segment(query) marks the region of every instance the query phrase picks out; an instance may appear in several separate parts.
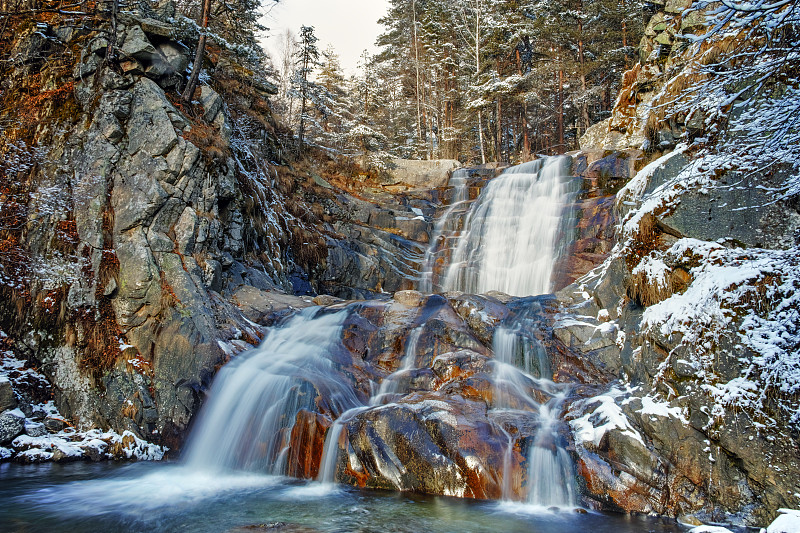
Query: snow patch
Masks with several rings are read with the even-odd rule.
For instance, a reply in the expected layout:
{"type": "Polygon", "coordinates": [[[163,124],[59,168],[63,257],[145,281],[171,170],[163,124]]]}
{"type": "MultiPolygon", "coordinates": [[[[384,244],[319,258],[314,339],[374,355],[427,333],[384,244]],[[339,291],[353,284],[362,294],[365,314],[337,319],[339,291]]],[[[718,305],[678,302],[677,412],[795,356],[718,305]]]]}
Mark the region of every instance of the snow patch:
{"type": "Polygon", "coordinates": [[[577,419],[570,421],[570,426],[574,434],[576,443],[580,444],[591,441],[597,447],[607,431],[618,430],[624,435],[636,440],[644,446],[644,442],[639,432],[634,429],[616,401],[616,399],[625,393],[613,387],[608,394],[601,395],[581,401],[581,407],[598,403],[601,404],[592,411],[577,419]]]}

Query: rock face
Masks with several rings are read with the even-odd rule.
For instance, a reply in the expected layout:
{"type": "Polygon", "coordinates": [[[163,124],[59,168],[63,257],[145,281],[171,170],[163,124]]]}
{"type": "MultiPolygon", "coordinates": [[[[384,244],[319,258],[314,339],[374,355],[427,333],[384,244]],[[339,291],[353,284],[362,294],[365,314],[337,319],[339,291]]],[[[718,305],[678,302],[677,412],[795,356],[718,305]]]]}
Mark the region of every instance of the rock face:
{"type": "MultiPolygon", "coordinates": [[[[685,10],[691,3],[670,2],[651,18],[641,46],[642,62],[625,75],[622,92],[611,119],[588,130],[580,145],[586,151],[615,149],[644,150],[613,203],[618,216],[617,243],[604,265],[557,294],[566,315],[554,325],[555,334],[579,359],[591,361],[612,384],[573,404],[567,416],[574,434],[579,470],[588,492],[599,506],[748,525],[768,524],[780,507],[796,507],[800,460],[794,414],[798,404],[777,391],[792,389],[781,372],[772,375],[764,367],[796,358],[796,344],[754,341],[754,323],[771,331],[797,330],[797,314],[777,311],[798,306],[786,288],[796,287],[798,199],[769,196],[788,179],[780,170],[753,180],[729,164],[710,177],[696,170],[704,165],[718,168],[696,148],[677,145],[679,139],[701,138],[708,133],[699,117],[663,118],[656,111],[693,70],[681,68],[694,59],[679,42],[680,35],[693,32],[703,13],[685,10]],[[774,308],[764,308],[754,293],[772,294],[774,308]],[[760,390],[777,395],[768,402],[760,390]]],[[[607,156],[597,161],[599,172],[618,172],[617,154],[595,152],[607,156]]]]}
{"type": "Polygon", "coordinates": [[[432,189],[446,186],[450,174],[452,170],[461,166],[459,162],[455,160],[419,160],[393,159],[393,167],[388,172],[394,182],[392,185],[402,184],[412,188],[432,189]]]}
{"type": "MultiPolygon", "coordinates": [[[[190,51],[178,39],[175,27],[148,14],[122,14],[116,23],[117,63],[106,62],[107,33],[53,26],[18,35],[16,48],[25,51],[3,76],[6,91],[24,90],[33,73],[43,80],[54,74],[44,59],[72,45],[86,47],[61,97],[39,112],[41,121],[55,125],[23,140],[48,147],[26,179],[32,201],[24,208],[29,230],[17,241],[33,261],[29,276],[19,276],[30,305],[21,316],[11,303],[3,307],[3,328],[25,337],[26,356],[42,365],[56,389],[56,407],[79,428],[108,427],[176,447],[215,371],[232,354],[257,342],[262,331],[244,315],[257,316],[251,304],[238,305],[233,295],[291,288],[285,271],[292,269],[294,255],[286,233],[289,214],[269,206],[279,192],[271,187],[274,178],[260,161],[271,160],[275,141],[231,130],[235,108],[223,109],[223,97],[208,84],[200,87],[201,102],[189,116],[176,107],[176,84],[184,78],[190,51]]],[[[246,105],[265,105],[259,92],[237,96],[246,105]]],[[[4,172],[24,172],[30,167],[4,168],[4,172]]]]}
{"type": "Polygon", "coordinates": [[[363,192],[363,199],[340,194],[337,209],[337,221],[332,225],[337,235],[327,238],[328,250],[326,268],[320,279],[319,292],[349,299],[369,298],[382,293],[389,293],[414,287],[417,279],[432,228],[431,217],[434,211],[432,197],[428,191],[398,195],[392,195],[379,191],[363,192]]]}

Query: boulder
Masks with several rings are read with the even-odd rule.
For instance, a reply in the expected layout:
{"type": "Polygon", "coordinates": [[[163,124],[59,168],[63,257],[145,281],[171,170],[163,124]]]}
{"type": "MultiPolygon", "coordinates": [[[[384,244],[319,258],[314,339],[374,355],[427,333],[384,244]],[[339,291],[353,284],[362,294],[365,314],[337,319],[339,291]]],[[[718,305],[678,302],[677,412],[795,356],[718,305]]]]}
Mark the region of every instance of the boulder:
{"type": "Polygon", "coordinates": [[[140,26],[132,26],[127,30],[124,42],[120,48],[120,52],[126,56],[137,60],[144,64],[149,64],[158,54],[155,48],[149,40],[140,26]]]}
{"type": "Polygon", "coordinates": [[[25,428],[25,419],[23,414],[19,410],[7,411],[1,414],[0,415],[0,446],[9,443],[15,438],[24,432],[25,428]]]}
{"type": "Polygon", "coordinates": [[[461,166],[460,162],[453,160],[418,160],[396,159],[393,162],[393,166],[388,172],[395,182],[406,185],[413,188],[424,188],[429,189],[446,186],[451,172],[455,169],[461,166]]]}
{"type": "Polygon", "coordinates": [[[499,498],[502,492],[502,477],[507,437],[488,420],[485,402],[466,400],[460,397],[431,393],[419,393],[407,397],[397,403],[364,411],[347,423],[338,444],[340,448],[337,464],[338,479],[361,486],[477,498],[499,498]]]}
{"type": "Polygon", "coordinates": [[[47,430],[53,433],[57,433],[63,430],[67,425],[64,420],[57,418],[46,417],[43,423],[47,430]]]}
{"type": "Polygon", "coordinates": [[[25,424],[25,434],[31,437],[42,437],[48,435],[48,431],[43,423],[35,422],[30,422],[25,424]]]}
{"type": "Polygon", "coordinates": [[[10,381],[4,376],[0,376],[0,412],[15,408],[17,405],[17,400],[10,381]]]}

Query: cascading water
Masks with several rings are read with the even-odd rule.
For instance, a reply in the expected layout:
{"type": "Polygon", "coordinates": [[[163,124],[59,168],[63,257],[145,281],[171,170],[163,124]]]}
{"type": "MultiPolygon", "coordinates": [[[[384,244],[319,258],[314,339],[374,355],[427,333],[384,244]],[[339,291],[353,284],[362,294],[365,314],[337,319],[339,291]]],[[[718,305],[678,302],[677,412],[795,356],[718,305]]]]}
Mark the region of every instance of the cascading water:
{"type": "MultiPolygon", "coordinates": [[[[512,328],[498,327],[495,332],[493,341],[494,361],[494,411],[514,410],[538,414],[536,435],[528,453],[527,488],[527,503],[540,507],[576,507],[577,501],[572,462],[567,451],[559,444],[558,429],[560,422],[558,416],[568,391],[567,387],[554,383],[549,379],[550,369],[544,349],[536,342],[520,335],[520,324],[512,328]],[[544,403],[539,403],[534,397],[535,391],[551,398],[544,403]],[[533,376],[534,372],[540,374],[540,379],[533,376]]],[[[504,461],[503,498],[510,501],[514,495],[511,464],[512,440],[509,434],[509,442],[504,461]]]]}
{"type": "Polygon", "coordinates": [[[437,221],[433,229],[430,240],[422,265],[419,286],[420,291],[428,293],[435,291],[433,284],[435,264],[442,248],[443,242],[446,238],[446,232],[455,212],[469,200],[469,171],[465,169],[456,169],[451,175],[448,183],[453,189],[453,196],[449,206],[437,221]]]}
{"type": "Polygon", "coordinates": [[[471,207],[441,286],[442,291],[457,290],[469,293],[484,293],[494,290],[517,296],[541,294],[551,291],[554,264],[562,251],[557,238],[562,229],[562,213],[569,202],[571,193],[568,157],[547,157],[508,169],[488,184],[478,199],[471,207]]]}
{"type": "Polygon", "coordinates": [[[337,371],[331,357],[340,341],[343,324],[348,315],[347,309],[325,314],[318,308],[309,308],[298,314],[281,327],[270,331],[259,348],[243,354],[223,367],[213,382],[208,403],[204,408],[188,444],[186,458],[188,466],[203,469],[230,469],[279,474],[285,474],[285,452],[297,413],[302,409],[316,410],[314,403],[318,394],[326,398],[335,417],[361,404],[352,387],[337,371]]]}
{"type": "Polygon", "coordinates": [[[374,405],[378,404],[388,395],[400,392],[400,381],[409,371],[414,370],[419,339],[424,329],[424,325],[416,327],[406,336],[404,355],[398,370],[384,378],[376,395],[371,398],[370,403],[374,405]]]}
{"type": "Polygon", "coordinates": [[[539,425],[535,441],[529,452],[528,461],[528,503],[544,507],[573,507],[577,506],[576,497],[576,492],[572,461],[564,447],[559,445],[557,431],[560,421],[558,417],[567,392],[564,388],[539,409],[539,425]]]}
{"type": "Polygon", "coordinates": [[[337,418],[333,425],[327,432],[320,464],[318,480],[325,484],[332,484],[336,482],[336,472],[338,456],[340,436],[345,423],[361,412],[367,410],[370,406],[359,406],[350,409],[337,418]]]}

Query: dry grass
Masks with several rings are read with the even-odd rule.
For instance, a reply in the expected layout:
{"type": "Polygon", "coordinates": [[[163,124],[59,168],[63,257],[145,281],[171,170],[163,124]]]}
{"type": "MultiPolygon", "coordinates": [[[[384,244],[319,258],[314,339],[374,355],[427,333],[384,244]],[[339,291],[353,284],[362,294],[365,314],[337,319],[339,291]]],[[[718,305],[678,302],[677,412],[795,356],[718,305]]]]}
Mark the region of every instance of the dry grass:
{"type": "Polygon", "coordinates": [[[631,300],[644,307],[648,307],[658,303],[667,299],[673,295],[673,289],[670,275],[665,279],[653,279],[644,272],[637,272],[629,277],[627,288],[627,293],[631,300]]]}
{"type": "Polygon", "coordinates": [[[220,134],[219,128],[198,121],[193,123],[189,131],[182,134],[183,138],[200,149],[204,161],[209,165],[218,162],[223,162],[231,155],[230,148],[227,142],[220,134]]]}

